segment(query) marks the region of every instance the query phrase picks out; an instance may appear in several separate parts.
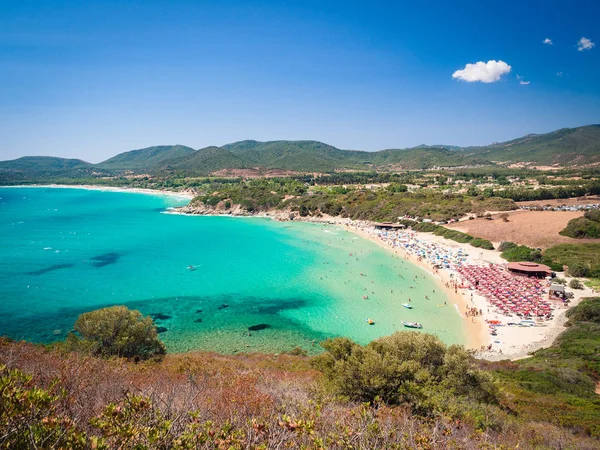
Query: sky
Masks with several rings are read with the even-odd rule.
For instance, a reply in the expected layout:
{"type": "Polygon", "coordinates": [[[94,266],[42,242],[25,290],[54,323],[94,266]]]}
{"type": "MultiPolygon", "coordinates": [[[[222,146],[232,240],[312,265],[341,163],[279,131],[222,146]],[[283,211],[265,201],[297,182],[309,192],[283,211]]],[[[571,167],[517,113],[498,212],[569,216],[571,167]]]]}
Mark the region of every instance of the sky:
{"type": "Polygon", "coordinates": [[[79,158],[96,163],[121,152],[154,145],[181,144],[196,148],[244,140],[313,139],[345,149],[368,150],[409,147],[421,144],[483,145],[561,128],[600,123],[600,1],[350,1],[233,1],[170,0],[122,1],[6,0],[0,2],[0,160],[29,155],[46,155],[79,158]]]}

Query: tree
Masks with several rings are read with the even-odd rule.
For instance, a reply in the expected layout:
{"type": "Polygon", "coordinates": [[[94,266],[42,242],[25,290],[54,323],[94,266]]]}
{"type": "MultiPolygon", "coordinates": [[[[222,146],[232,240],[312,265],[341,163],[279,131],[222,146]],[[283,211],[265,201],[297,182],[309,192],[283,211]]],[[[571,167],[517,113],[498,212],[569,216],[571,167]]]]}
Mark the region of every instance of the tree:
{"type": "Polygon", "coordinates": [[[503,221],[504,222],[509,222],[509,215],[506,213],[504,213],[499,216],[503,221]]]}
{"type": "Polygon", "coordinates": [[[97,355],[106,356],[135,357],[145,359],[157,355],[162,355],[166,353],[165,345],[159,340],[156,328],[152,318],[143,316],[138,310],[130,310],[124,306],[113,306],[80,315],[74,326],[76,332],[81,338],[71,332],[67,340],[67,347],[71,349],[84,349],[89,352],[97,355]]]}
{"type": "Polygon", "coordinates": [[[324,373],[331,389],[335,392],[352,400],[373,402],[380,399],[389,404],[410,404],[415,412],[427,414],[432,412],[451,408],[450,403],[455,404],[458,398],[467,402],[497,403],[498,389],[489,374],[475,368],[473,359],[463,347],[455,345],[447,347],[436,336],[415,332],[397,332],[392,335],[375,340],[364,347],[347,338],[337,338],[328,340],[320,345],[328,351],[313,360],[313,364],[324,373]]]}

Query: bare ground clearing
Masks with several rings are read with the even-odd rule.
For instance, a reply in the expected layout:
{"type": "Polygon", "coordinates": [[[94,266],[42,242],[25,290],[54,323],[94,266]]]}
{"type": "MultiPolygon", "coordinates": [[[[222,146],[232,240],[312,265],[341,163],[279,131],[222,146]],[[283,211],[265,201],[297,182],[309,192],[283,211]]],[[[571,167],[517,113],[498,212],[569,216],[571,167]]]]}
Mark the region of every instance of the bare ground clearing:
{"type": "Polygon", "coordinates": [[[563,236],[558,234],[567,224],[572,219],[583,216],[583,211],[522,211],[509,212],[509,221],[505,222],[496,215],[493,220],[479,219],[464,221],[447,225],[446,227],[464,232],[480,238],[487,239],[495,243],[507,241],[536,248],[547,248],[560,243],[577,244],[591,242],[600,242],[600,239],[575,239],[563,236]]]}

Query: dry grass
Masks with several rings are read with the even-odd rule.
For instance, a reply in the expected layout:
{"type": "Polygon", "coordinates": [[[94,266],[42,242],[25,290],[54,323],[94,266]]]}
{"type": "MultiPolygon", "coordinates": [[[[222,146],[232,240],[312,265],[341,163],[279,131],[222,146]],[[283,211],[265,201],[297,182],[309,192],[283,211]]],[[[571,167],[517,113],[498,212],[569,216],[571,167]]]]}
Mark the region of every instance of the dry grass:
{"type": "Polygon", "coordinates": [[[213,421],[217,428],[238,430],[243,436],[238,445],[199,444],[193,448],[258,448],[357,449],[389,448],[432,449],[552,448],[597,448],[597,440],[575,435],[569,430],[544,423],[521,424],[504,414],[493,413],[487,420],[502,424],[502,432],[475,430],[472,425],[449,419],[426,419],[414,416],[404,407],[369,406],[326,399],[315,383],[321,375],[311,368],[307,358],[282,355],[254,355],[222,356],[206,353],[168,355],[163,362],[134,364],[121,360],[106,361],[70,353],[61,353],[24,343],[13,343],[0,339],[0,364],[18,368],[32,375],[36,385],[47,386],[56,379],[67,394],[56,412],[71,418],[76,426],[92,435],[99,431],[88,423],[110,402],[121,402],[127,393],[145,395],[170,423],[170,437],[179,435],[190,421],[189,411],[198,411],[198,421],[213,421]]]}
{"type": "Polygon", "coordinates": [[[477,219],[446,225],[446,227],[464,232],[479,238],[487,239],[495,243],[507,241],[535,248],[548,248],[558,244],[578,244],[592,242],[600,242],[598,239],[575,239],[559,235],[560,231],[565,228],[568,222],[572,219],[583,216],[583,211],[521,211],[509,213],[509,221],[505,222],[496,215],[493,220],[477,219]]]}

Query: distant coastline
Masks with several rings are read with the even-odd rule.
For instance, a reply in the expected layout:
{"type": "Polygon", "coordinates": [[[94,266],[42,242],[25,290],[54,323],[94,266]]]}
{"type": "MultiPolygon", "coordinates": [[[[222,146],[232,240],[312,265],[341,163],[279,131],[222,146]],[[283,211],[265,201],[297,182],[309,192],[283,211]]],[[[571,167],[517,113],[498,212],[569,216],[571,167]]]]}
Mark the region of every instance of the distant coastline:
{"type": "Polygon", "coordinates": [[[120,187],[89,185],[74,185],[52,184],[40,184],[42,185],[33,184],[31,185],[8,185],[0,186],[0,188],[51,188],[82,189],[100,191],[114,192],[133,193],[155,195],[159,195],[183,198],[190,200],[194,198],[194,194],[189,191],[173,191],[165,190],[120,187]]]}

